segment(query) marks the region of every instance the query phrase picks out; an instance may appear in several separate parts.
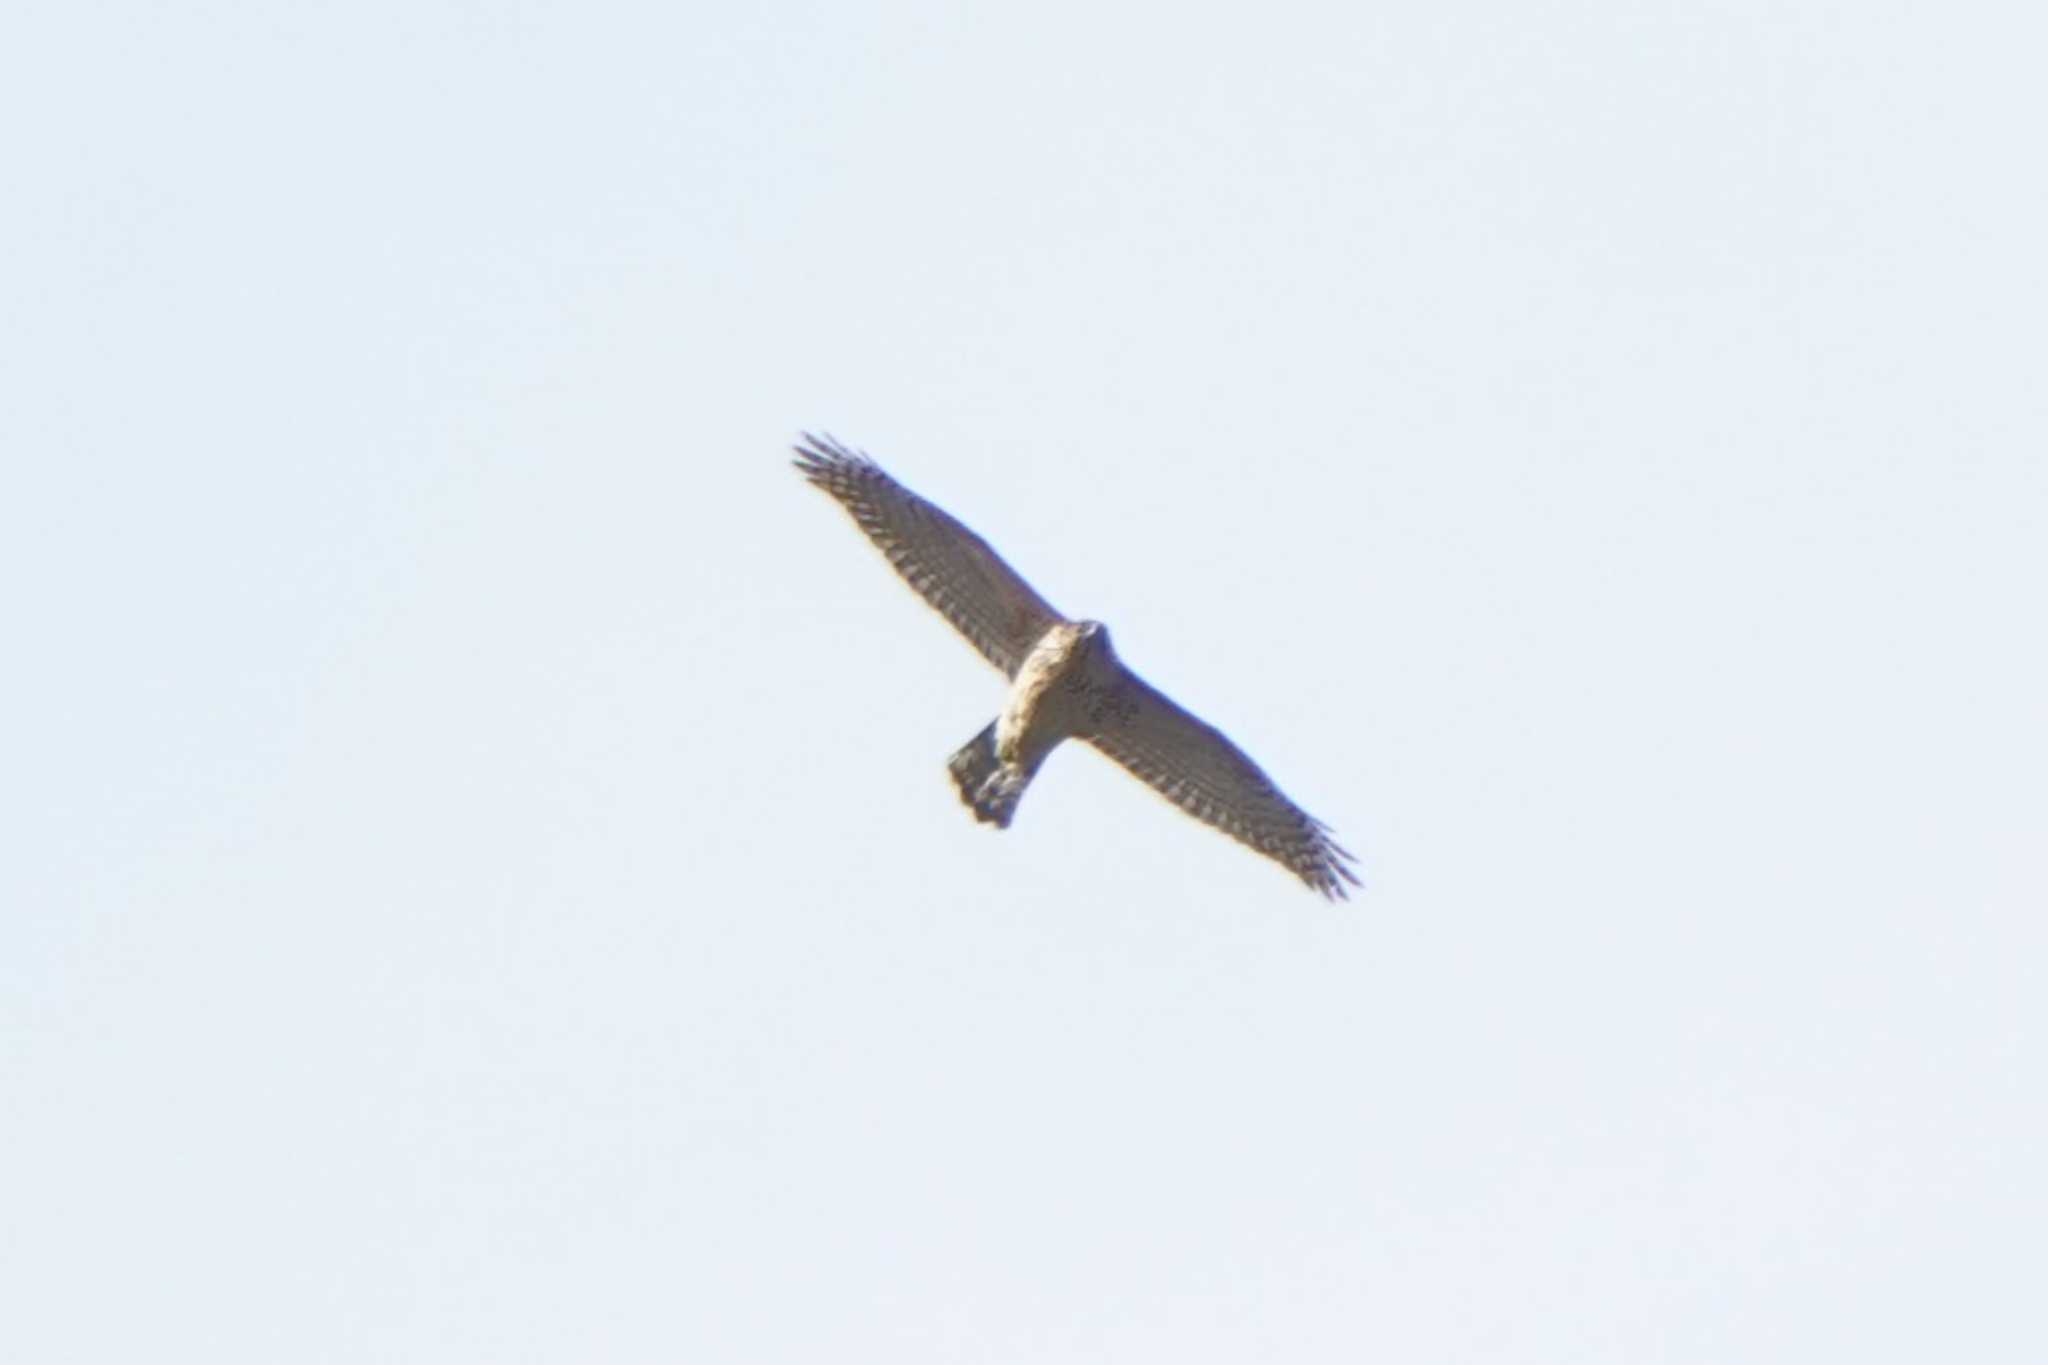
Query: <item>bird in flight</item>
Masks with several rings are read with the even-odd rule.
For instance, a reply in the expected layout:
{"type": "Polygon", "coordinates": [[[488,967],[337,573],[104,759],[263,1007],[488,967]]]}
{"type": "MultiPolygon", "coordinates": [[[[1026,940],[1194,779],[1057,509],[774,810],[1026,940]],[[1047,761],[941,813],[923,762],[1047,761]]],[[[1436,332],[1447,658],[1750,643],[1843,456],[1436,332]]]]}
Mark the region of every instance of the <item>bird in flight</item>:
{"type": "Polygon", "coordinates": [[[982,655],[1011,680],[1011,692],[999,716],[949,758],[948,767],[962,798],[978,820],[1007,829],[1025,790],[1049,753],[1065,739],[1077,737],[1101,751],[1184,810],[1277,862],[1331,900],[1347,896],[1346,884],[1359,885],[1350,854],[1331,839],[1330,829],[1289,800],[1256,764],[1221,732],[1187,712],[1123,665],[1100,622],[1069,620],[1053,608],[980,537],[943,510],[907,489],[866,456],[830,439],[804,434],[793,464],[808,480],[838,501],[908,583],[955,626],[982,655]]]}

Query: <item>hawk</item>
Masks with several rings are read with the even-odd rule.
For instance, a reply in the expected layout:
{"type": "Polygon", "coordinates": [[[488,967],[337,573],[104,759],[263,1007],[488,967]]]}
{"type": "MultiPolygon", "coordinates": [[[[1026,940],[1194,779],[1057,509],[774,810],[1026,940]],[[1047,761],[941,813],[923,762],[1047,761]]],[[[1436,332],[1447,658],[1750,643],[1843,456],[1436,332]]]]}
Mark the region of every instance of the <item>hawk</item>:
{"type": "Polygon", "coordinates": [[[1051,751],[1070,736],[1088,742],[1187,812],[1281,864],[1326,898],[1343,898],[1359,881],[1349,864],[1355,857],[1332,841],[1329,828],[1289,800],[1260,768],[1221,732],[1190,714],[1125,667],[1100,622],[1069,620],[1053,608],[979,536],[941,509],[900,484],[864,454],[805,433],[793,464],[808,480],[840,502],[901,575],[1012,683],[1001,714],[948,759],[951,776],[977,820],[1007,829],[1026,788],[1051,751]]]}

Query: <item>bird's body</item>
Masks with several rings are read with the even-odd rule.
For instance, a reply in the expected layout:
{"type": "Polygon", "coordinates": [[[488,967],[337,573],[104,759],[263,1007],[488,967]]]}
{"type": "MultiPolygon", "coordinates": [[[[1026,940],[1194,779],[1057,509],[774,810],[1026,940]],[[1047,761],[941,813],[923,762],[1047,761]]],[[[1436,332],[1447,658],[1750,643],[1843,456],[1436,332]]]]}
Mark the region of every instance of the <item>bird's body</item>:
{"type": "Polygon", "coordinates": [[[1086,733],[1090,699],[1115,682],[1099,651],[1090,648],[1098,633],[1093,623],[1064,623],[1050,627],[1025,659],[1013,681],[1011,692],[996,722],[995,745],[997,756],[1005,763],[1035,770],[1055,745],[1068,736],[1086,733]]]}
{"type": "Polygon", "coordinates": [[[1007,828],[1018,797],[1053,748],[1069,737],[1087,738],[1098,729],[1118,679],[1119,666],[1109,645],[1107,631],[1095,622],[1062,623],[1049,627],[1020,665],[1004,707],[990,727],[955,754],[949,765],[963,798],[981,820],[1007,828]]]}
{"type": "Polygon", "coordinates": [[[1054,748],[1069,737],[1089,742],[1188,812],[1285,865],[1315,890],[1334,898],[1357,880],[1347,852],[1330,840],[1327,828],[1291,803],[1247,756],[1218,731],[1181,709],[1123,665],[1100,622],[1068,620],[1052,608],[981,539],[951,516],[903,487],[870,460],[830,441],[807,437],[795,463],[808,479],[840,501],[903,576],[1011,680],[1011,692],[999,716],[949,759],[949,772],[977,819],[1006,829],[1030,780],[1054,748]]]}

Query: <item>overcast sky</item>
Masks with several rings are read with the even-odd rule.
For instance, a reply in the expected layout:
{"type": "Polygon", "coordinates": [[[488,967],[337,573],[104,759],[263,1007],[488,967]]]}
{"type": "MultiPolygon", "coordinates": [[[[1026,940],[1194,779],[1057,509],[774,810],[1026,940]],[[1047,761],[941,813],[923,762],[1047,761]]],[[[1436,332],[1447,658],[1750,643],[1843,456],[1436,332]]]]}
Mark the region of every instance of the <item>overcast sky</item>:
{"type": "Polygon", "coordinates": [[[0,901],[0,1357],[25,1361],[647,1362],[2026,1361],[2048,1358],[2040,1308],[2048,803],[2045,25],[2030,6],[1825,3],[1260,5],[147,5],[30,3],[0,51],[0,560],[5,828],[0,901]],[[799,428],[830,429],[988,537],[1063,612],[1109,621],[1131,666],[1233,737],[1361,858],[1365,890],[1334,907],[1078,746],[1057,752],[1001,835],[960,808],[943,760],[997,711],[1003,683],[786,462],[799,428]]]}

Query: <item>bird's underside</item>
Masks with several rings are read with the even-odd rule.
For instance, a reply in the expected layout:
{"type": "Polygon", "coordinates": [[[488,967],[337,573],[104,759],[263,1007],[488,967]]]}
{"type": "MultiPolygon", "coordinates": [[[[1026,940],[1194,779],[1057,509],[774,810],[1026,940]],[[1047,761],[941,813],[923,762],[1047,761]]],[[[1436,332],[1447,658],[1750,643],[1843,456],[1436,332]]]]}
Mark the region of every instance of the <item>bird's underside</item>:
{"type": "Polygon", "coordinates": [[[1067,738],[1082,738],[1186,811],[1280,863],[1326,897],[1342,898],[1357,881],[1350,854],[1331,840],[1328,828],[1298,807],[1224,734],[1182,709],[1123,665],[1099,622],[1069,620],[1052,608],[981,539],[959,521],[898,483],[869,458],[832,440],[807,435],[795,449],[797,469],[840,502],[901,575],[1013,683],[1001,714],[948,760],[949,771],[976,819],[1007,828],[1025,789],[1051,750],[1067,738]]]}

